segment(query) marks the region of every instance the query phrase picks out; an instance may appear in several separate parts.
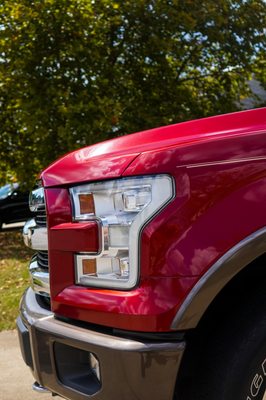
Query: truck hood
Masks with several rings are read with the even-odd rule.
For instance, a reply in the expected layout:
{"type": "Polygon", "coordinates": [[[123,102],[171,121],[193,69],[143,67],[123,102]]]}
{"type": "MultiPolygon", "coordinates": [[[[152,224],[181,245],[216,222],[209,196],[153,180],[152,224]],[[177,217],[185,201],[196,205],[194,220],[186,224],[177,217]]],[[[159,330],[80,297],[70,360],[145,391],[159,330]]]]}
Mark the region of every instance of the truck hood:
{"type": "Polygon", "coordinates": [[[128,135],[77,150],[68,154],[52,164],[41,173],[41,178],[45,187],[51,187],[61,185],[67,185],[75,183],[106,179],[112,179],[120,177],[126,169],[140,153],[153,151],[174,146],[177,147],[185,146],[206,140],[213,140],[227,136],[241,135],[250,132],[258,132],[265,129],[265,115],[266,109],[262,108],[212,117],[166,126],[128,135]]]}

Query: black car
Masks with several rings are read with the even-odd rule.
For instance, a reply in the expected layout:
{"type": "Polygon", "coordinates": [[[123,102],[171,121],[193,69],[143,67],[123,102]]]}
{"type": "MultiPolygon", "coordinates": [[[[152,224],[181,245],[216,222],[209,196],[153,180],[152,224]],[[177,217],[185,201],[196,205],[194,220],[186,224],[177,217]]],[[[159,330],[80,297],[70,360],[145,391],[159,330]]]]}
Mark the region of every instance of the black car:
{"type": "Polygon", "coordinates": [[[31,217],[32,213],[30,212],[28,203],[29,193],[25,190],[21,189],[18,183],[13,183],[11,184],[7,184],[1,187],[0,188],[0,230],[3,223],[11,223],[24,221],[30,217],[31,217]]]}

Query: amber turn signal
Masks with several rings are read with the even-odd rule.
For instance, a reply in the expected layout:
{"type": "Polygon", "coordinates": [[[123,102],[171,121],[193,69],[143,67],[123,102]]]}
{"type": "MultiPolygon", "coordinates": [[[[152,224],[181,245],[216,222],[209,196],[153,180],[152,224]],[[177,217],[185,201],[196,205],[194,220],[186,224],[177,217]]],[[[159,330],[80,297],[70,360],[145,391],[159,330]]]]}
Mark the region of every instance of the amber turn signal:
{"type": "Polygon", "coordinates": [[[91,193],[83,194],[81,193],[77,196],[79,196],[80,212],[80,214],[95,214],[95,210],[93,194],[91,193]]]}
{"type": "Polygon", "coordinates": [[[82,266],[83,274],[90,275],[96,275],[96,259],[83,259],[82,262],[82,266]]]}

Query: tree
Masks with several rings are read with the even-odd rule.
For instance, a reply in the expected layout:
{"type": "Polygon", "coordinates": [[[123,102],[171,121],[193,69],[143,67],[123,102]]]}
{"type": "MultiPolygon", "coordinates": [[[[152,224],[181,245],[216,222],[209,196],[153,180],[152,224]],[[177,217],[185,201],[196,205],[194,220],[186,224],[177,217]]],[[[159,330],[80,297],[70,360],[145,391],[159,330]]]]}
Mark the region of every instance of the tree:
{"type": "Polygon", "coordinates": [[[263,76],[263,64],[265,48],[265,0],[136,0],[2,0],[0,7],[0,83],[1,130],[0,143],[2,180],[6,179],[7,173],[15,174],[19,180],[32,183],[38,171],[63,153],[101,140],[152,127],[239,109],[240,99],[248,93],[247,81],[255,72],[259,78],[263,76]]]}

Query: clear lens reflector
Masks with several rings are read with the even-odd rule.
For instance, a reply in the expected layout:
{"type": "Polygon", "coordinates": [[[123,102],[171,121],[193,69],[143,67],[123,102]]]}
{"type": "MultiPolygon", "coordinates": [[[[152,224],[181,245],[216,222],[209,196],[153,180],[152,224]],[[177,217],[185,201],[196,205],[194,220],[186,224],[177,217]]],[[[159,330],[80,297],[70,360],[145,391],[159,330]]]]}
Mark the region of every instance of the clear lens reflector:
{"type": "Polygon", "coordinates": [[[123,249],[124,248],[128,249],[129,243],[129,233],[130,225],[111,225],[109,228],[109,243],[110,247],[123,249]]]}
{"type": "Polygon", "coordinates": [[[76,267],[79,283],[86,285],[87,277],[91,277],[109,279],[113,280],[114,278],[119,279],[128,279],[129,273],[129,261],[128,257],[124,257],[120,255],[120,257],[115,257],[103,256],[99,258],[91,258],[90,256],[82,255],[76,255],[76,267]]]}
{"type": "Polygon", "coordinates": [[[145,187],[141,188],[134,188],[136,189],[126,191],[122,194],[124,206],[124,211],[133,212],[137,212],[141,210],[143,208],[150,203],[151,199],[151,189],[148,185],[145,189],[145,187]]]}

